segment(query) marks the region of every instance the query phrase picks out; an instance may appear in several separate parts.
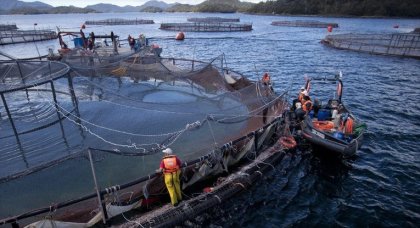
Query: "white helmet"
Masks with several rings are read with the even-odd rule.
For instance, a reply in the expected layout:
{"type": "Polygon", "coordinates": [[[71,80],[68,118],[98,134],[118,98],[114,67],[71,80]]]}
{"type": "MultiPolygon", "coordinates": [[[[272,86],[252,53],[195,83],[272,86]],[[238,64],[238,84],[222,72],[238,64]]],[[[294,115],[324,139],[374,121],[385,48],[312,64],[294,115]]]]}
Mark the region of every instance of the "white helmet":
{"type": "Polygon", "coordinates": [[[162,151],[162,152],[166,154],[172,154],[173,152],[171,148],[167,148],[162,151]]]}

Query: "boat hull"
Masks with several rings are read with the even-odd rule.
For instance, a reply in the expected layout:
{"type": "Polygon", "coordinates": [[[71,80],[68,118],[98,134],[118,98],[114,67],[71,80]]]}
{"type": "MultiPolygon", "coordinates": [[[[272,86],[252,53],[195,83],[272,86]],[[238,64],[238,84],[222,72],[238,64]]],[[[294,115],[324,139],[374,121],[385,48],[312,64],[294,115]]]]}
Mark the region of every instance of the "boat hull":
{"type": "Polygon", "coordinates": [[[310,117],[305,117],[305,119],[302,123],[301,128],[303,137],[311,143],[329,151],[337,155],[345,157],[349,157],[354,156],[356,152],[361,146],[363,138],[363,133],[358,136],[357,138],[353,139],[349,142],[339,139],[335,138],[331,135],[316,129],[312,126],[310,117]]]}

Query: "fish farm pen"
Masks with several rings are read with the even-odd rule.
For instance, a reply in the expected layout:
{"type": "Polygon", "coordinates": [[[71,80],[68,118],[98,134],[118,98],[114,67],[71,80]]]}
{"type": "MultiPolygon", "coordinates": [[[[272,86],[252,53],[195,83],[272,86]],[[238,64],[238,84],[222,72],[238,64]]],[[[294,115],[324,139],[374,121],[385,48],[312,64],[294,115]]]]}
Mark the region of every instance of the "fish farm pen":
{"type": "MultiPolygon", "coordinates": [[[[276,144],[279,137],[290,136],[284,120],[284,111],[288,109],[287,93],[277,94],[268,86],[259,81],[251,81],[240,74],[225,67],[226,61],[223,55],[206,62],[195,60],[158,57],[134,53],[125,57],[120,56],[100,64],[89,64],[89,59],[79,58],[80,66],[76,70],[62,62],[9,60],[0,62],[0,92],[2,102],[0,106],[2,134],[0,138],[0,192],[6,196],[0,206],[0,225],[19,226],[49,224],[53,226],[83,227],[101,223],[108,223],[111,219],[135,208],[146,210],[166,203],[168,197],[162,175],[155,172],[162,158],[162,148],[171,147],[183,161],[182,188],[192,187],[211,176],[216,176],[230,171],[241,162],[257,162],[249,169],[250,179],[240,177],[216,192],[224,198],[237,192],[257,178],[265,170],[256,170],[273,161],[257,158],[269,147],[276,144]]],[[[279,158],[282,147],[265,154],[279,158]]],[[[213,204],[216,197],[205,205],[197,204],[197,212],[213,204]]],[[[74,62],[78,59],[73,55],[74,62]]]]}
{"type": "Polygon", "coordinates": [[[248,24],[226,23],[212,23],[198,22],[194,23],[190,22],[192,23],[162,23],[160,27],[160,29],[165,30],[175,31],[192,32],[233,32],[252,31],[252,24],[248,24]]]}
{"type": "Polygon", "coordinates": [[[301,20],[297,20],[295,21],[274,21],[270,24],[276,26],[296,27],[303,27],[322,28],[326,28],[330,26],[337,29],[338,25],[337,23],[329,23],[317,21],[309,21],[301,20]]]}
{"type": "Polygon", "coordinates": [[[85,24],[88,25],[129,25],[148,24],[154,24],[154,21],[152,20],[138,19],[137,18],[132,20],[116,18],[112,19],[98,20],[94,20],[86,21],[85,24]]]}
{"type": "Polygon", "coordinates": [[[54,31],[48,30],[9,30],[7,31],[0,31],[0,45],[13,44],[30,42],[47,40],[56,39],[58,34],[54,31]]]}
{"type": "Polygon", "coordinates": [[[187,21],[192,22],[203,22],[207,23],[222,22],[240,22],[240,18],[230,18],[212,17],[206,17],[204,18],[188,18],[187,21]]]}
{"type": "Polygon", "coordinates": [[[394,34],[346,34],[328,35],[320,42],[326,45],[332,47],[339,49],[350,50],[374,54],[385,55],[403,56],[406,57],[420,58],[420,33],[398,33],[394,34]]]}
{"type": "Polygon", "coordinates": [[[16,25],[17,24],[0,24],[0,31],[5,31],[16,30],[18,29],[16,25]]]}

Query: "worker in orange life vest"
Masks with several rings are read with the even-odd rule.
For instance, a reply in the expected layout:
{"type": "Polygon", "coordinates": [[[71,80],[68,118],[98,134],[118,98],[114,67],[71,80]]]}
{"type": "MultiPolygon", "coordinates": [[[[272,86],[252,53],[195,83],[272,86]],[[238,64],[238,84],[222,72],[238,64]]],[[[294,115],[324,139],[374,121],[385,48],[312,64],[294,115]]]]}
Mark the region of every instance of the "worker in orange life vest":
{"type": "Polygon", "coordinates": [[[302,104],[302,110],[305,111],[306,114],[310,112],[312,109],[313,105],[311,100],[309,96],[308,95],[304,95],[301,102],[302,104]]]}
{"type": "Polygon", "coordinates": [[[162,151],[165,155],[162,160],[160,164],[160,168],[156,171],[165,173],[164,174],[164,181],[170,196],[172,205],[177,206],[178,204],[182,199],[180,184],[181,162],[179,158],[175,155],[173,153],[172,149],[168,148],[167,148],[162,151]]]}
{"type": "Polygon", "coordinates": [[[263,81],[264,85],[268,85],[271,84],[271,80],[269,74],[266,72],[265,72],[262,78],[262,83],[263,81]]]}
{"type": "Polygon", "coordinates": [[[305,87],[301,87],[298,95],[298,98],[297,98],[293,100],[291,110],[293,111],[297,109],[302,106],[301,105],[302,99],[304,95],[304,93],[307,93],[305,89],[305,87]]]}
{"type": "Polygon", "coordinates": [[[296,109],[295,113],[296,113],[297,118],[300,120],[312,110],[312,106],[313,106],[312,102],[309,96],[308,95],[307,91],[304,91],[301,103],[301,108],[296,109]]]}

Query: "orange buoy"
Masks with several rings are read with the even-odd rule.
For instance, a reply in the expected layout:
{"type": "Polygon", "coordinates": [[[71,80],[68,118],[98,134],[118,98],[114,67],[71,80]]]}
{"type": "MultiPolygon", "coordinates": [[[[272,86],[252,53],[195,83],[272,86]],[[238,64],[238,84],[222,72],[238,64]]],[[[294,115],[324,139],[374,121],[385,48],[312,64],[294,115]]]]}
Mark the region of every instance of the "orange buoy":
{"type": "Polygon", "coordinates": [[[330,24],[327,28],[328,32],[332,32],[333,30],[333,28],[330,24]]]}
{"type": "Polygon", "coordinates": [[[291,136],[284,136],[279,139],[280,146],[281,144],[284,148],[289,149],[291,149],[295,147],[296,147],[297,144],[296,143],[295,139],[291,136]]]}
{"type": "Polygon", "coordinates": [[[184,40],[185,38],[185,34],[183,32],[179,32],[176,36],[175,39],[178,40],[184,40]]]}

